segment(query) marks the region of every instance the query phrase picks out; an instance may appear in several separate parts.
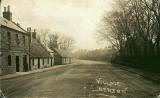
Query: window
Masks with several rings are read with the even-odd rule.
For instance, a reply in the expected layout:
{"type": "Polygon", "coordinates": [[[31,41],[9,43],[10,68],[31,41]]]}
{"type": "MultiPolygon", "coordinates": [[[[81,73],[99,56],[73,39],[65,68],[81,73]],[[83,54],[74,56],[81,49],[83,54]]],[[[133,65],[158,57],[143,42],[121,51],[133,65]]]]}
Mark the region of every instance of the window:
{"type": "Polygon", "coordinates": [[[25,47],[25,36],[23,36],[23,43],[25,47]]]}
{"type": "Polygon", "coordinates": [[[64,62],[66,62],[66,58],[64,58],[64,62]]]}
{"type": "Polygon", "coordinates": [[[11,55],[9,55],[8,58],[8,66],[11,66],[11,55]]]}
{"type": "Polygon", "coordinates": [[[34,65],[34,59],[33,57],[32,61],[33,67],[34,65]]]}
{"type": "Polygon", "coordinates": [[[19,39],[18,34],[14,35],[16,36],[16,43],[19,44],[19,39]]]}
{"type": "Polygon", "coordinates": [[[43,59],[43,66],[44,64],[44,57],[43,59]]]}
{"type": "Polygon", "coordinates": [[[48,65],[49,63],[49,57],[48,59],[48,65]]]}
{"type": "Polygon", "coordinates": [[[10,32],[7,32],[7,38],[8,42],[11,42],[11,36],[10,32]]]}

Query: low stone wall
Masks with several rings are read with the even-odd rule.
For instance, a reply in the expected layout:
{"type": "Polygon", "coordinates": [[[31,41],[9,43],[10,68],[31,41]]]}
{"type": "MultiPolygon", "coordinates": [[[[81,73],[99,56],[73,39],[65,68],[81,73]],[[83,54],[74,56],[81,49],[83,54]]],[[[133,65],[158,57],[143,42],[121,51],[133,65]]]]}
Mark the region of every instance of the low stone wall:
{"type": "Polygon", "coordinates": [[[16,67],[14,66],[2,66],[0,69],[0,75],[4,75],[16,73],[16,67]]]}

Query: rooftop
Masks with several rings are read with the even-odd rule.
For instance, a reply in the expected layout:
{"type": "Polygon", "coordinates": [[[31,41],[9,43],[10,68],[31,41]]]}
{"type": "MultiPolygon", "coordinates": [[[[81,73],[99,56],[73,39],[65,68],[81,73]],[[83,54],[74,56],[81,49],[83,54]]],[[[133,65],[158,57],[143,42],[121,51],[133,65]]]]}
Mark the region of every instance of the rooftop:
{"type": "Polygon", "coordinates": [[[51,57],[50,52],[39,42],[35,39],[33,39],[30,47],[30,53],[31,57],[51,57]]]}
{"type": "Polygon", "coordinates": [[[8,28],[13,29],[20,32],[27,33],[26,30],[25,30],[17,24],[4,18],[0,16],[0,25],[4,26],[8,28]]]}

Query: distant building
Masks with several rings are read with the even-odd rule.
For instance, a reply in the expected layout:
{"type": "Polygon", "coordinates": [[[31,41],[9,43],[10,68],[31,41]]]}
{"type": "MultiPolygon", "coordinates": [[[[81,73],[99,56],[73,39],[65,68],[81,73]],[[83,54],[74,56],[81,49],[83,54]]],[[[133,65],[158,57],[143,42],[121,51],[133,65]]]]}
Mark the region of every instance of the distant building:
{"type": "Polygon", "coordinates": [[[18,72],[28,71],[29,66],[29,36],[27,32],[22,28],[21,28],[19,24],[14,23],[12,20],[12,14],[10,10],[10,6],[6,7],[8,8],[4,7],[3,17],[0,17],[0,67],[1,75],[13,73],[18,72]]]}
{"type": "Polygon", "coordinates": [[[29,27],[27,31],[30,32],[30,38],[31,36],[30,42],[31,40],[30,45],[30,68],[31,70],[36,69],[49,67],[54,65],[54,55],[52,54],[50,53],[52,52],[48,51],[46,47],[41,44],[41,42],[39,42],[36,38],[36,33],[35,29],[34,32],[31,32],[31,30],[29,27]]]}
{"type": "Polygon", "coordinates": [[[55,65],[59,65],[68,64],[72,63],[73,59],[72,57],[68,55],[69,54],[64,51],[59,49],[55,49],[54,47],[54,61],[55,65]]]}

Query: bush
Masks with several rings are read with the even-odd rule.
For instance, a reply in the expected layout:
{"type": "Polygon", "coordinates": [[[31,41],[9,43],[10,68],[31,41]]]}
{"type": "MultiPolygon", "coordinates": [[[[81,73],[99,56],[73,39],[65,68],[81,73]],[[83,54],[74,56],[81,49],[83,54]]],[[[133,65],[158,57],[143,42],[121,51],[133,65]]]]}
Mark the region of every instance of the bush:
{"type": "Polygon", "coordinates": [[[141,69],[147,71],[148,71],[156,73],[160,73],[160,63],[159,59],[160,57],[156,56],[149,57],[145,56],[146,57],[142,56],[144,57],[132,57],[118,56],[114,57],[116,58],[112,58],[111,63],[121,64],[127,66],[141,69]]]}

